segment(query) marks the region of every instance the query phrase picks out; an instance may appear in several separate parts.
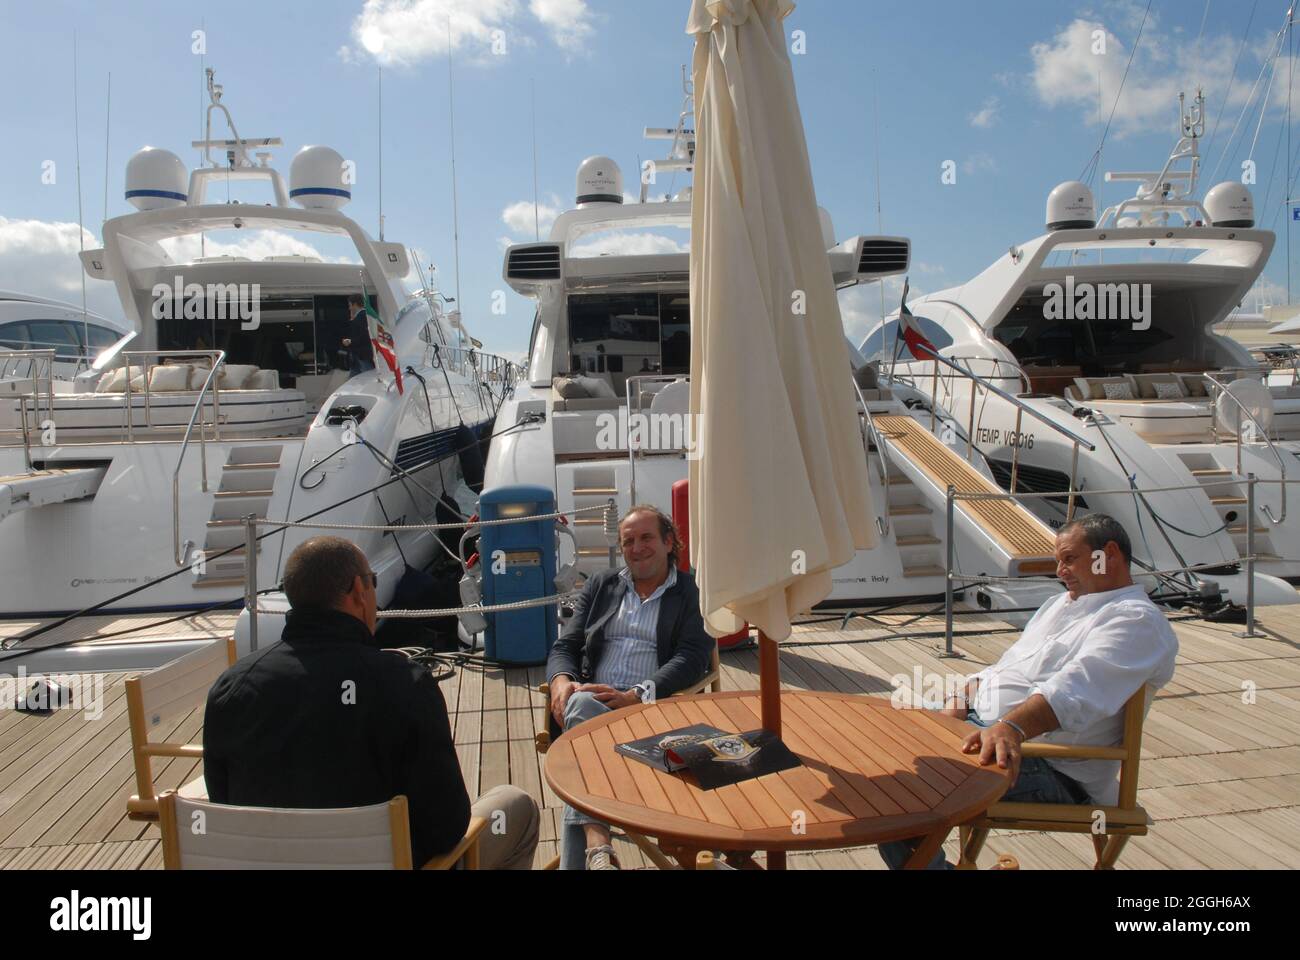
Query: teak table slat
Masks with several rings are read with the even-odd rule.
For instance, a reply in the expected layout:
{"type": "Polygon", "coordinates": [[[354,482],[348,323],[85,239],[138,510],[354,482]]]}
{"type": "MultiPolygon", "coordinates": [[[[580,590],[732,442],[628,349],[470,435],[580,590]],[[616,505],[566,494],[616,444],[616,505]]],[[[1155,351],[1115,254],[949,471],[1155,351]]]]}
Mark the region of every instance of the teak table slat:
{"type": "Polygon", "coordinates": [[[804,766],[710,791],[702,790],[687,772],[669,774],[616,753],[615,744],[705,721],[735,734],[760,727],[761,694],[752,691],[675,697],[670,702],[632,706],[589,721],[561,735],[546,753],[545,775],[557,796],[585,813],[637,833],[654,837],[685,866],[693,866],[695,853],[702,850],[769,851],[769,865],[781,866],[786,851],[849,847],[912,838],[922,839],[907,867],[923,867],[934,857],[950,830],[987,810],[1008,788],[1008,772],[960,752],[970,726],[937,713],[895,708],[889,700],[842,693],[803,691],[782,692],[783,739],[804,766]]]}

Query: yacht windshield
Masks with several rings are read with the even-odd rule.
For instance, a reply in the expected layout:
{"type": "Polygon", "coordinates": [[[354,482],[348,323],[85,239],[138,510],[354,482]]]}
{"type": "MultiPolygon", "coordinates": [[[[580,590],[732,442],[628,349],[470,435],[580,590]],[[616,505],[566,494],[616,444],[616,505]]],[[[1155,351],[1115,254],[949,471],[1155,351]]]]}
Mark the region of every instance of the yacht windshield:
{"type": "Polygon", "coordinates": [[[683,291],[678,293],[629,293],[570,296],[568,302],[569,336],[569,372],[605,377],[619,395],[623,395],[628,377],[641,375],[685,376],[689,373],[690,357],[689,296],[683,291]]]}

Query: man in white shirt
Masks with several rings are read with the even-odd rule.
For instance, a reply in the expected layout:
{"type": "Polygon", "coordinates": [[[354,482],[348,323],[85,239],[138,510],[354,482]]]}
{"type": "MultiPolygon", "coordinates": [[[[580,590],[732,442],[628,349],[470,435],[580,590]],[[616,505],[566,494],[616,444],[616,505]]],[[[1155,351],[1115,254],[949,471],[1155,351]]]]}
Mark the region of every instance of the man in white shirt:
{"type": "MultiPolygon", "coordinates": [[[[1059,530],[1056,541],[1057,574],[1067,590],[1044,604],[1026,626],[1019,640],[993,665],[969,677],[964,691],[950,698],[943,712],[976,725],[964,744],[965,753],[979,753],[981,764],[1010,769],[1012,785],[1001,799],[1014,802],[1116,804],[1118,792],[1118,761],[1021,758],[1020,745],[1029,738],[1049,743],[1109,745],[1121,742],[1124,704],[1145,685],[1158,689],[1172,679],[1179,642],[1168,622],[1130,575],[1131,545],[1125,529],[1111,517],[1096,514],[1074,521],[1059,530]]],[[[881,855],[892,868],[900,867],[914,849],[915,841],[880,845],[881,855]]],[[[930,868],[949,867],[940,853],[930,868]]]]}

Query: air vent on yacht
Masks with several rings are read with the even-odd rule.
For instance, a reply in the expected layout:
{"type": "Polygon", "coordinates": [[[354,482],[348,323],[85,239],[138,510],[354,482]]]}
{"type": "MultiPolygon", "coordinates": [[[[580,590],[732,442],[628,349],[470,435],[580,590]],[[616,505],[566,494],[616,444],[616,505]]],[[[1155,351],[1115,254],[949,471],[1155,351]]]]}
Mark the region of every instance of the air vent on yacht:
{"type": "Polygon", "coordinates": [[[904,240],[874,239],[865,239],[858,267],[860,273],[881,274],[901,273],[907,270],[910,256],[909,243],[904,240]]]}
{"type": "Polygon", "coordinates": [[[561,276],[560,247],[554,243],[541,245],[525,245],[512,248],[509,252],[507,266],[507,279],[530,281],[559,280],[561,276]]]}

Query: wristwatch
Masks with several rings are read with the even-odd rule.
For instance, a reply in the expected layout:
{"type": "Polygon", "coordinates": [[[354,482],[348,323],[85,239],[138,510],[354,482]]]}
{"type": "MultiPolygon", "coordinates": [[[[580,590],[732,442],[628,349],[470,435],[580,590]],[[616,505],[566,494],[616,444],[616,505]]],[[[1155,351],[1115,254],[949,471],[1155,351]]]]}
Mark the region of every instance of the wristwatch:
{"type": "Polygon", "coordinates": [[[627,692],[634,693],[641,702],[645,703],[650,693],[651,688],[648,684],[640,683],[632,686],[627,692]]]}

